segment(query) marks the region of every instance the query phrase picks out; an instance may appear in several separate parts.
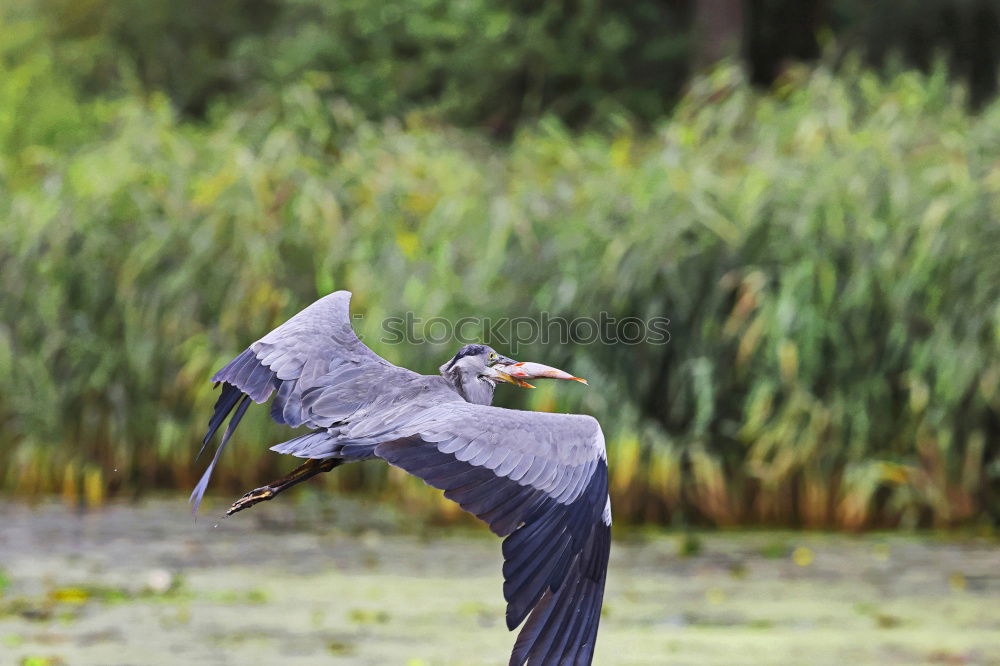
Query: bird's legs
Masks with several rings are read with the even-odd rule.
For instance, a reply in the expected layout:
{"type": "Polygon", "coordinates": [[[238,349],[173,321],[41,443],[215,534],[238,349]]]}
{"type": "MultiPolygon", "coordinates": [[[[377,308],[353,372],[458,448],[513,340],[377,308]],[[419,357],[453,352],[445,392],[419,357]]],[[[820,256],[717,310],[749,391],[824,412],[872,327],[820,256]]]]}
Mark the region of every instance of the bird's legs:
{"type": "Polygon", "coordinates": [[[327,472],[344,463],[344,460],[336,458],[328,458],[326,459],[310,459],[285,476],[266,485],[255,489],[246,493],[227,510],[226,515],[231,515],[263,501],[270,500],[283,491],[320,473],[327,472]]]}

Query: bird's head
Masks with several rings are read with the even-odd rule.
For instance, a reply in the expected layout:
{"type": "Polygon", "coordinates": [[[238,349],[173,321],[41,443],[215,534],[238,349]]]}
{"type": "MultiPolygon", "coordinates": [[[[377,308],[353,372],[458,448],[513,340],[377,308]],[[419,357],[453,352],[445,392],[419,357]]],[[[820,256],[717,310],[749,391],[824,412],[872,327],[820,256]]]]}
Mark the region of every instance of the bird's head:
{"type": "Polygon", "coordinates": [[[494,385],[499,382],[508,383],[527,388],[535,388],[525,380],[536,378],[548,378],[572,380],[587,384],[586,380],[550,366],[531,362],[520,362],[500,354],[487,345],[477,344],[470,344],[463,346],[452,359],[440,368],[442,375],[461,375],[467,377],[475,377],[494,385]]]}

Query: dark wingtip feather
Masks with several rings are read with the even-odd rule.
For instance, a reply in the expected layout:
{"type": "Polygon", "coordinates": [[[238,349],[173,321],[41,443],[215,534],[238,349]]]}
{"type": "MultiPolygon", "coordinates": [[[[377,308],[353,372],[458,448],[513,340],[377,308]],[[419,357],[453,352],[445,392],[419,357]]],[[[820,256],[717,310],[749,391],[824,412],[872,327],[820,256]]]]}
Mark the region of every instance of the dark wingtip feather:
{"type": "Polygon", "coordinates": [[[250,401],[249,396],[245,396],[239,403],[228,425],[221,442],[214,455],[212,460],[190,496],[189,500],[192,504],[192,514],[196,514],[208,485],[212,473],[223,451],[231,437],[235,429],[249,405],[250,401]]]}
{"type": "Polygon", "coordinates": [[[570,534],[581,542],[576,555],[571,561],[564,560],[552,570],[566,570],[565,577],[549,577],[545,582],[544,593],[531,604],[530,613],[515,642],[509,665],[560,663],[580,666],[591,663],[595,641],[599,626],[610,546],[610,527],[602,522],[596,508],[603,506],[607,491],[606,467],[602,461],[592,476],[586,493],[575,502],[577,510],[571,511],[572,504],[548,510],[550,514],[530,516],[526,524],[504,541],[505,595],[508,599],[508,628],[524,619],[524,601],[536,595],[535,579],[524,584],[521,558],[538,548],[532,543],[547,536],[546,522],[559,513],[568,512],[557,521],[570,534]],[[516,589],[508,590],[507,583],[515,584],[516,589]]]}
{"type": "Polygon", "coordinates": [[[241,394],[238,388],[226,383],[223,388],[216,402],[213,413],[208,425],[208,429],[202,441],[202,445],[196,457],[195,461],[200,457],[207,445],[238,401],[241,394]]]}

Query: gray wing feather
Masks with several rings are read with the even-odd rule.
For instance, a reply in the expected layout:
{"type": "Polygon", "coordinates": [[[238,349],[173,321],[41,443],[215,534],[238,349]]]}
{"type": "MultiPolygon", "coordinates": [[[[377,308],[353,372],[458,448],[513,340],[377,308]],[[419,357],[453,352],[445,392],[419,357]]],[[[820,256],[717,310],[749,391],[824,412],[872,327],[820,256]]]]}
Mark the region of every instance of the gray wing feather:
{"type": "Polygon", "coordinates": [[[463,401],[430,407],[414,417],[408,425],[399,430],[403,435],[420,434],[427,441],[437,441],[440,436],[455,437],[470,442],[484,435],[507,451],[533,454],[545,460],[571,466],[599,457],[606,460],[603,434],[596,419],[587,415],[534,412],[471,404],[463,401]]]}
{"type": "MultiPolygon", "coordinates": [[[[294,427],[306,425],[314,429],[328,427],[355,414],[369,403],[377,401],[388,387],[411,386],[425,378],[407,369],[394,366],[367,347],[355,334],[350,322],[350,292],[338,291],[317,300],[256,342],[216,373],[211,380],[224,385],[203,441],[203,449],[231,412],[236,410],[227,430],[231,434],[246,408],[236,409],[237,404],[244,396],[257,403],[263,403],[277,390],[271,413],[273,420],[294,427]]],[[[334,440],[328,437],[297,440],[278,445],[287,452],[299,455],[306,452],[330,456],[334,440]]],[[[192,494],[192,502],[196,511],[224,442],[192,494]]]]}
{"type": "Polygon", "coordinates": [[[588,416],[536,413],[456,402],[425,408],[408,424],[395,430],[396,438],[376,445],[375,455],[419,477],[489,525],[504,540],[504,593],[508,603],[507,620],[511,630],[527,620],[519,634],[509,664],[569,664],[577,666],[591,664],[600,615],[610,543],[610,512],[604,439],[597,421],[588,416]]]}
{"type": "MultiPolygon", "coordinates": [[[[350,292],[338,291],[317,300],[256,342],[213,376],[212,381],[230,384],[260,403],[266,401],[277,388],[279,394],[271,411],[276,420],[294,427],[308,425],[314,428],[329,424],[339,416],[352,413],[366,395],[399,382],[401,377],[420,377],[416,373],[393,365],[368,348],[355,334],[350,322],[350,292]],[[310,422],[313,411],[321,415],[321,424],[310,422]]],[[[215,432],[211,429],[206,440],[215,432]]]]}

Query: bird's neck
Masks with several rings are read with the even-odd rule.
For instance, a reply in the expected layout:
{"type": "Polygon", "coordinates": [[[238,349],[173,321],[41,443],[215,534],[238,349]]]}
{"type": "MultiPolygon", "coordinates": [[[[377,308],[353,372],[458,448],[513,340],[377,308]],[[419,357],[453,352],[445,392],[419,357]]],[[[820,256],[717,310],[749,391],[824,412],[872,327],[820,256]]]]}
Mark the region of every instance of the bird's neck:
{"type": "Polygon", "coordinates": [[[445,379],[464,400],[473,404],[488,405],[492,403],[495,386],[492,382],[482,379],[476,375],[460,372],[451,372],[442,370],[442,375],[445,379]]]}

